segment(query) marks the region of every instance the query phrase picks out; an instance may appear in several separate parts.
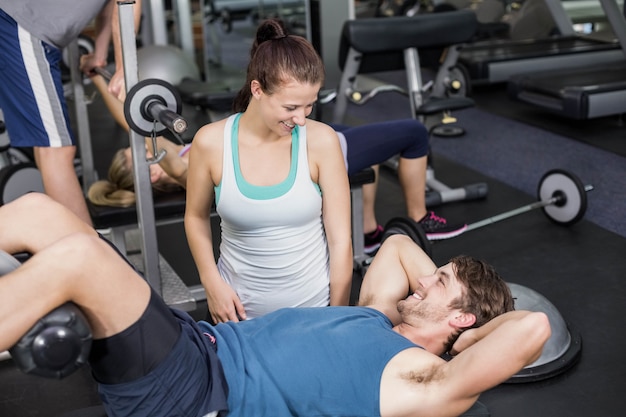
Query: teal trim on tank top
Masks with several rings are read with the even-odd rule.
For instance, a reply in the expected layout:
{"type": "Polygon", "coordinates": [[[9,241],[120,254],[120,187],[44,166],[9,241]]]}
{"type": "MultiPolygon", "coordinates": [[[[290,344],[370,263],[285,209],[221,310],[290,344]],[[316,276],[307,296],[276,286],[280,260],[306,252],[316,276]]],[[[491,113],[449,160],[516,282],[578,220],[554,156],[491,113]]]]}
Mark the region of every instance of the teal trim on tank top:
{"type": "MultiPolygon", "coordinates": [[[[255,200],[267,200],[276,198],[281,196],[288,192],[295,182],[298,165],[299,143],[299,126],[295,126],[292,132],[291,164],[289,173],[286,179],[277,184],[268,186],[259,186],[251,184],[245,180],[241,172],[238,148],[238,126],[241,113],[235,115],[231,131],[231,145],[236,183],[242,195],[255,200]]],[[[216,201],[218,203],[221,188],[221,183],[215,187],[216,201]]],[[[317,190],[321,195],[320,185],[314,183],[317,190]]]]}

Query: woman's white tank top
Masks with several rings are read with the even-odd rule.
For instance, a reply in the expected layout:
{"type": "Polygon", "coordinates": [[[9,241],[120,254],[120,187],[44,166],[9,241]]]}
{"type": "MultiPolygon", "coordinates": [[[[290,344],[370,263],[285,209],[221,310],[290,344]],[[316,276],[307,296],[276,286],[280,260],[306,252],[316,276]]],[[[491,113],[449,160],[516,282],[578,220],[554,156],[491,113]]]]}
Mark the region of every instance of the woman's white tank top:
{"type": "Polygon", "coordinates": [[[306,126],[295,126],[292,135],[291,167],[287,178],[279,184],[268,186],[255,186],[245,180],[240,170],[237,138],[239,114],[229,116],[225,127],[222,181],[216,188],[216,207],[221,219],[221,240],[218,268],[223,278],[236,292],[244,305],[248,318],[256,317],[283,307],[327,306],[329,302],[329,253],[322,220],[322,200],[319,186],[311,180],[307,156],[306,126]]]}

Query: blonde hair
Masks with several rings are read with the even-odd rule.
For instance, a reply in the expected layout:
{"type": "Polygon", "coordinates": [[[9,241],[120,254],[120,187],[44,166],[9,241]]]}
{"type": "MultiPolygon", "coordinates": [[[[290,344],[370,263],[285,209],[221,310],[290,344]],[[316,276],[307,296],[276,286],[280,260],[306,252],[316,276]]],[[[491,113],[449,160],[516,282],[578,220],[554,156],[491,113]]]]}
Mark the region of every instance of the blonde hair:
{"type": "MultiPolygon", "coordinates": [[[[136,202],[136,198],[134,190],[134,180],[132,167],[127,158],[125,153],[125,149],[120,149],[115,154],[108,171],[108,176],[107,180],[100,180],[91,185],[87,194],[89,201],[96,205],[119,207],[128,207],[133,206],[136,202]]],[[[167,193],[181,190],[183,188],[178,185],[167,183],[157,183],[152,184],[154,194],[161,193],[167,193]]]]}

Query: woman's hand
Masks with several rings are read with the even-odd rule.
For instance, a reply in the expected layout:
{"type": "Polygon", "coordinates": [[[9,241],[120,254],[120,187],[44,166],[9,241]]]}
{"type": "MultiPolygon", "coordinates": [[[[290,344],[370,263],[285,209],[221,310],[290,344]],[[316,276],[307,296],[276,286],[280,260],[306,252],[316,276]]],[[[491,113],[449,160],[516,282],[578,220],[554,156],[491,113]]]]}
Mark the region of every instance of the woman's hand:
{"type": "Polygon", "coordinates": [[[215,283],[210,290],[205,289],[210,314],[213,321],[215,323],[230,321],[236,322],[246,319],[246,314],[243,305],[234,290],[226,283],[220,280],[221,281],[215,283]]]}

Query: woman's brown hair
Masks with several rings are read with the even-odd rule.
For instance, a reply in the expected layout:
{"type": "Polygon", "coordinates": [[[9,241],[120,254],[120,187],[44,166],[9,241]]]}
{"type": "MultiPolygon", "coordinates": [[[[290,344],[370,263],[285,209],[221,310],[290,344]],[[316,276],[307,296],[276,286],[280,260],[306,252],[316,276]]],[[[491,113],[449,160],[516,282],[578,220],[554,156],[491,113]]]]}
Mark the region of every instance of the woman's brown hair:
{"type": "Polygon", "coordinates": [[[289,34],[282,21],[278,19],[269,19],[262,22],[257,29],[256,36],[250,54],[250,62],[247,69],[246,83],[238,93],[233,104],[233,112],[242,112],[246,110],[251,98],[251,83],[254,79],[259,82],[264,93],[271,95],[286,81],[292,79],[299,83],[316,84],[323,85],[325,72],[323,63],[318,53],[306,39],[300,36],[289,34]]]}

